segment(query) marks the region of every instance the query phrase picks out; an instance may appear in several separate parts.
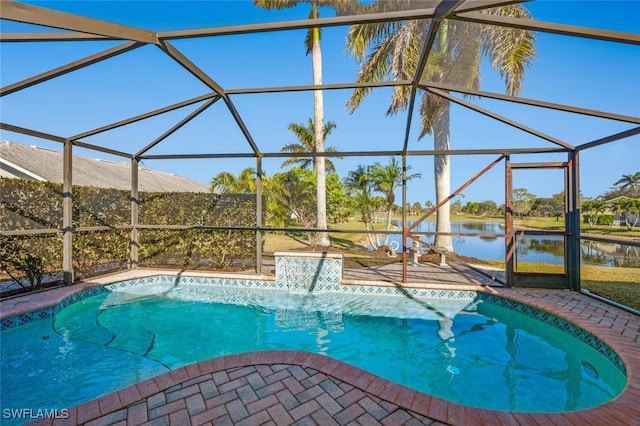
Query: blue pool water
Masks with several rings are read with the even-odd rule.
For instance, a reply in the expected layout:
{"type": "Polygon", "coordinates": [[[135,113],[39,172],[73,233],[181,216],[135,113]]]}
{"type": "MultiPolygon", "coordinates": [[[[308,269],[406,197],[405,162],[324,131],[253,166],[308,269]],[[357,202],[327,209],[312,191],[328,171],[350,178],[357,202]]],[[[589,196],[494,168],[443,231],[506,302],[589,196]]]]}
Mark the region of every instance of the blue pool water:
{"type": "Polygon", "coordinates": [[[181,366],[217,356],[259,350],[293,349],[325,354],[423,392],[452,401],[490,409],[530,412],[552,412],[576,410],[601,404],[615,397],[624,387],[626,379],[623,373],[599,352],[558,329],[528,316],[479,299],[471,291],[468,298],[433,300],[402,296],[383,296],[344,294],[291,294],[286,291],[178,285],[168,291],[165,287],[147,286],[100,294],[67,307],[52,320],[43,320],[2,332],[2,408],[62,409],[70,407],[181,366]]]}

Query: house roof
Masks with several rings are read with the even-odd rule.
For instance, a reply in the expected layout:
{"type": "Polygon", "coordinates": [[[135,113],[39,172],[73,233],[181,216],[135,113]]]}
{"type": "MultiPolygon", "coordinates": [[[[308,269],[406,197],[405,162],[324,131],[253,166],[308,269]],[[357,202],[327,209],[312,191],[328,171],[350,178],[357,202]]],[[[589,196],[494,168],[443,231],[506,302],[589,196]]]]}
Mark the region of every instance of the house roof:
{"type": "MultiPolygon", "coordinates": [[[[63,179],[63,156],[62,152],[44,148],[7,141],[0,141],[0,177],[11,178],[17,178],[62,183],[63,179]]],[[[74,155],[72,160],[73,168],[73,185],[121,189],[126,190],[131,189],[131,163],[124,161],[114,162],[74,155]]],[[[139,190],[146,192],[209,192],[209,186],[187,178],[146,168],[140,167],[139,172],[139,190]]]]}
{"type": "Polygon", "coordinates": [[[611,203],[615,202],[621,199],[629,199],[630,197],[622,195],[623,196],[619,196],[606,200],[604,202],[611,203]]]}

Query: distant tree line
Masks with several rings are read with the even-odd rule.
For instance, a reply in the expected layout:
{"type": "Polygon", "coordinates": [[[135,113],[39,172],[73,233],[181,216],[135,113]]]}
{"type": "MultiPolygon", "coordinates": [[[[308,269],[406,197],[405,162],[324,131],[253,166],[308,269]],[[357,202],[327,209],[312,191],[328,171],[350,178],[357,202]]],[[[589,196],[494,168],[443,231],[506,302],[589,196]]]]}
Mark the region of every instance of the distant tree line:
{"type": "MultiPolygon", "coordinates": [[[[377,239],[373,232],[375,222],[386,222],[389,231],[392,215],[401,213],[402,207],[395,203],[395,192],[402,184],[402,167],[394,157],[386,164],[360,165],[342,180],[334,171],[327,176],[327,217],[331,223],[343,222],[354,216],[362,220],[369,239],[369,246],[376,247],[388,244],[388,238],[377,239]]],[[[294,226],[313,228],[315,221],[315,192],[313,171],[308,169],[312,163],[298,157],[296,162],[289,158],[281,165],[299,164],[303,167],[294,167],[287,171],[277,173],[270,177],[262,176],[266,205],[265,220],[268,225],[279,228],[294,226]]],[[[634,197],[638,192],[639,185],[634,179],[640,178],[640,172],[635,175],[625,175],[615,183],[612,189],[594,200],[583,199],[582,206],[585,221],[591,225],[611,225],[617,216],[623,218],[626,228],[632,229],[637,225],[639,197],[634,197]]],[[[512,210],[517,217],[553,217],[560,221],[565,212],[565,193],[561,191],[549,197],[538,197],[524,188],[514,188],[512,195],[512,210]]],[[[247,168],[237,176],[224,172],[213,178],[211,185],[212,191],[223,193],[255,193],[255,169],[247,168]]],[[[450,205],[451,214],[485,217],[504,217],[506,206],[491,200],[462,202],[464,195],[460,193],[450,205]]],[[[422,204],[418,202],[408,203],[405,207],[408,215],[421,215],[435,206],[430,200],[422,204]]],[[[304,152],[301,147],[295,147],[287,146],[287,152],[304,152]]],[[[407,174],[407,181],[420,178],[421,174],[407,174]]],[[[313,245],[312,234],[308,234],[309,240],[313,245]]],[[[332,163],[328,162],[331,169],[335,170],[332,163]]]]}
{"type": "MultiPolygon", "coordinates": [[[[337,173],[329,173],[326,178],[327,208],[327,219],[333,223],[345,222],[354,215],[358,215],[364,225],[371,246],[375,248],[388,244],[388,236],[378,239],[373,232],[375,222],[381,221],[380,213],[384,214],[387,230],[391,229],[391,216],[399,209],[395,202],[395,191],[402,185],[402,167],[394,157],[386,164],[360,165],[342,181],[337,173]]],[[[262,175],[263,189],[263,197],[265,201],[265,215],[264,220],[267,225],[277,228],[295,227],[314,228],[316,221],[316,206],[315,173],[307,167],[311,164],[300,161],[301,167],[294,167],[286,171],[277,173],[270,177],[262,175]]],[[[248,168],[243,170],[236,176],[224,171],[213,178],[211,184],[211,190],[216,193],[249,194],[255,192],[256,169],[248,168]]],[[[313,245],[315,240],[312,232],[307,234],[308,242],[313,245]]],[[[421,174],[409,174],[407,180],[419,178],[421,174]]]]}

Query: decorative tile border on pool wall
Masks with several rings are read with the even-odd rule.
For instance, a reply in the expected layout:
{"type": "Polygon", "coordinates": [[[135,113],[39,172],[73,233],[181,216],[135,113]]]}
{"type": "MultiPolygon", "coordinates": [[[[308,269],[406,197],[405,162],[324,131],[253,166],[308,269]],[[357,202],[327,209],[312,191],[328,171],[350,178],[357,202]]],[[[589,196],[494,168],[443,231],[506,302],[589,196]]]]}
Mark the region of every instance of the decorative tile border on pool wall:
{"type": "Polygon", "coordinates": [[[110,291],[103,286],[96,286],[71,295],[67,297],[57,304],[34,311],[24,313],[17,315],[4,318],[0,321],[0,331],[18,327],[37,321],[53,318],[60,312],[69,306],[74,304],[87,298],[110,291]]]}
{"type": "MultiPolygon", "coordinates": [[[[188,285],[208,287],[228,287],[254,289],[290,290],[286,283],[267,280],[183,276],[158,275],[133,279],[90,288],[69,296],[56,305],[10,317],[3,318],[0,322],[0,331],[6,330],[28,324],[32,322],[54,318],[57,313],[74,304],[85,299],[105,292],[124,291],[129,288],[151,285],[171,287],[179,285],[188,285]]],[[[421,298],[472,299],[476,296],[474,292],[459,290],[425,289],[354,285],[344,286],[339,283],[324,284],[322,291],[367,295],[404,296],[421,298]]],[[[314,291],[320,291],[317,287],[314,291]]]]}
{"type": "MultiPolygon", "coordinates": [[[[622,360],[612,348],[594,335],[570,322],[534,307],[489,293],[464,290],[453,290],[351,285],[332,284],[324,284],[322,290],[316,288],[311,291],[318,292],[334,292],[353,294],[389,296],[405,296],[419,298],[460,299],[472,300],[478,298],[485,302],[494,304],[520,313],[543,322],[564,332],[581,341],[601,354],[616,366],[623,374],[627,375],[626,367],[622,360]]],[[[124,291],[129,288],[152,285],[157,286],[165,286],[169,288],[180,285],[194,286],[197,293],[197,286],[203,287],[203,293],[207,293],[205,288],[216,287],[226,287],[254,289],[290,290],[286,283],[276,281],[232,278],[157,275],[148,277],[134,279],[91,288],[81,291],[66,298],[55,306],[2,319],[0,323],[0,331],[21,326],[36,321],[54,318],[57,313],[69,306],[87,298],[107,292],[124,291]]]]}
{"type": "Polygon", "coordinates": [[[594,349],[606,358],[612,363],[627,377],[627,371],[623,361],[611,347],[584,329],[568,321],[549,313],[523,303],[515,301],[488,293],[479,292],[478,296],[481,300],[522,314],[542,322],[558,329],[581,341],[588,346],[594,349]]]}
{"type": "Polygon", "coordinates": [[[315,290],[321,291],[333,289],[341,285],[343,269],[343,257],[341,253],[319,252],[274,252],[276,283],[285,285],[289,290],[305,292],[315,290]]]}
{"type": "Polygon", "coordinates": [[[36,311],[27,312],[19,315],[3,318],[0,322],[0,331],[3,331],[14,328],[29,324],[36,321],[44,320],[55,317],[55,311],[59,311],[56,306],[47,307],[36,311]]]}
{"type": "MultiPolygon", "coordinates": [[[[266,280],[183,276],[174,276],[161,275],[131,280],[105,285],[109,291],[118,291],[133,287],[149,285],[171,286],[184,285],[189,285],[205,287],[228,287],[254,289],[289,290],[287,284],[281,282],[266,280]]],[[[421,298],[460,299],[474,300],[476,296],[476,292],[465,290],[453,290],[410,288],[356,285],[345,286],[338,283],[330,286],[326,286],[321,290],[313,289],[312,292],[334,292],[363,295],[398,296],[405,296],[421,298]]],[[[206,294],[204,288],[202,294],[206,294]]]]}

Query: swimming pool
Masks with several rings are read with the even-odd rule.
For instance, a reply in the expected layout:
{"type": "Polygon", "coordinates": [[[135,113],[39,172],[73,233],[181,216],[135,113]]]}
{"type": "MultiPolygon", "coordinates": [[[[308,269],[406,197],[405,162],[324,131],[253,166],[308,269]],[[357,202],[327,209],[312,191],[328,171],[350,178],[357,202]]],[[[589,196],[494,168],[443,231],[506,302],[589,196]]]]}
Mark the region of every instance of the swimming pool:
{"type": "Polygon", "coordinates": [[[539,310],[486,293],[346,286],[341,292],[292,293],[269,282],[161,277],[113,284],[90,292],[96,296],[75,295],[60,305],[52,318],[2,332],[2,407],[66,408],[192,362],[227,354],[268,349],[297,349],[328,355],[423,392],[466,405],[502,410],[532,412],[570,411],[598,405],[616,397],[626,383],[624,366],[613,350],[578,327],[539,310]]]}

